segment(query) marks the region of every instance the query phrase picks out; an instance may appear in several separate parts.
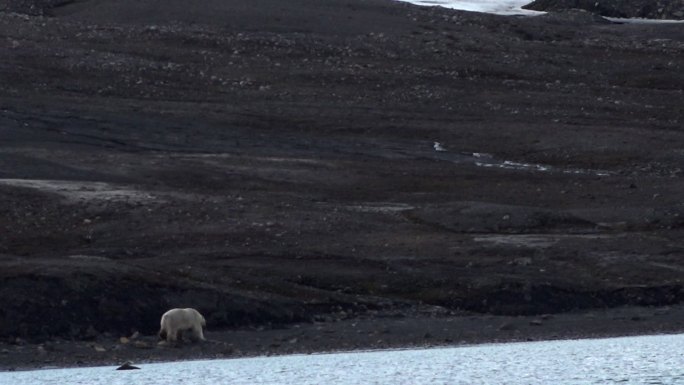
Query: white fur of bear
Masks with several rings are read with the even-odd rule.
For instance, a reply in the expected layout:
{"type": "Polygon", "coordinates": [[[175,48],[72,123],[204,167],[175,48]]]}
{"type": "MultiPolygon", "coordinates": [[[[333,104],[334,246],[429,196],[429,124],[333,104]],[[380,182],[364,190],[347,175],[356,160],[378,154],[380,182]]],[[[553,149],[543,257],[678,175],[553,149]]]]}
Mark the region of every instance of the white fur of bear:
{"type": "Polygon", "coordinates": [[[192,308],[174,308],[163,314],[161,320],[161,327],[159,333],[160,338],[165,339],[170,344],[182,339],[183,332],[189,331],[191,340],[195,341],[197,340],[204,341],[203,328],[206,324],[205,318],[196,310],[192,308]]]}

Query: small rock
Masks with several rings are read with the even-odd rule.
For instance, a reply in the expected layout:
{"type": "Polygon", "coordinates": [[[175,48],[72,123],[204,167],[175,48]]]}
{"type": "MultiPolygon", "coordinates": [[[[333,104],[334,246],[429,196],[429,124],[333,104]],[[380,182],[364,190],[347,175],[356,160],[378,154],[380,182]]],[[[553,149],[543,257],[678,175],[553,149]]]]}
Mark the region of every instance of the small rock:
{"type": "Polygon", "coordinates": [[[445,152],[446,150],[443,145],[439,142],[434,142],[433,147],[435,151],[441,152],[445,152]]]}
{"type": "Polygon", "coordinates": [[[666,307],[658,309],[654,312],[654,315],[664,315],[669,313],[671,309],[669,307],[666,307]]]}
{"type": "Polygon", "coordinates": [[[523,266],[530,266],[528,265],[532,264],[532,258],[528,257],[519,257],[521,258],[517,258],[510,262],[508,263],[512,265],[523,266]]]}
{"type": "Polygon", "coordinates": [[[512,322],[507,322],[503,324],[498,328],[501,331],[508,331],[516,329],[512,322]]]}
{"type": "MultiPolygon", "coordinates": [[[[152,347],[153,346],[143,341],[134,341],[133,346],[140,349],[151,349],[152,347]]],[[[160,342],[164,342],[166,341],[162,341],[160,342]]]]}
{"type": "Polygon", "coordinates": [[[125,362],[125,363],[118,367],[116,370],[133,370],[140,369],[139,367],[133,366],[131,362],[125,362]]]}
{"type": "Polygon", "coordinates": [[[122,344],[128,344],[130,342],[129,338],[125,337],[120,337],[119,342],[122,344]]]}
{"type": "Polygon", "coordinates": [[[543,323],[544,322],[540,319],[534,319],[529,322],[529,324],[535,326],[541,326],[543,323]]]}
{"type": "Polygon", "coordinates": [[[98,333],[96,329],[91,325],[90,325],[85,332],[83,337],[87,340],[94,340],[98,335],[98,333]]]}
{"type": "Polygon", "coordinates": [[[134,340],[140,337],[140,333],[137,331],[135,331],[129,338],[130,340],[134,340]]]}
{"type": "Polygon", "coordinates": [[[93,347],[95,351],[100,352],[105,352],[107,351],[103,346],[99,345],[94,345],[93,347]]]}

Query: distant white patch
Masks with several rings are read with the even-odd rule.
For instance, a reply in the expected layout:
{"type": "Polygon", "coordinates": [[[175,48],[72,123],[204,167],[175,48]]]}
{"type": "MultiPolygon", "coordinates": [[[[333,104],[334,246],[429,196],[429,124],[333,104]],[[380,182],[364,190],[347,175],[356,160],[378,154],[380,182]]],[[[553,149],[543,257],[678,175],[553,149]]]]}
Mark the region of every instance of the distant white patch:
{"type": "Polygon", "coordinates": [[[74,201],[87,200],[129,201],[145,201],[153,199],[155,197],[145,192],[133,189],[127,186],[115,185],[103,182],[81,181],[53,180],[23,179],[0,179],[0,185],[4,185],[29,188],[57,194],[74,201]]]}
{"type": "Polygon", "coordinates": [[[472,156],[476,158],[484,158],[482,157],[488,158],[492,158],[493,156],[491,154],[475,152],[476,153],[472,153],[472,156]]]}
{"type": "MultiPolygon", "coordinates": [[[[320,159],[302,158],[270,157],[246,156],[223,153],[178,153],[173,155],[174,157],[187,158],[201,158],[207,159],[218,158],[222,159],[226,158],[245,159],[263,162],[286,163],[320,165],[330,166],[330,163],[319,160],[320,159]]],[[[160,155],[159,158],[161,158],[168,155],[160,155]]]]}
{"type": "Polygon", "coordinates": [[[371,213],[393,213],[411,210],[415,207],[410,205],[402,203],[390,203],[392,202],[385,203],[379,202],[377,203],[370,203],[351,206],[347,206],[347,209],[355,211],[371,213]]]}
{"type": "Polygon", "coordinates": [[[418,5],[429,6],[439,6],[447,8],[469,11],[486,13],[490,13],[502,15],[538,15],[546,13],[522,9],[521,7],[531,2],[533,0],[399,0],[418,5]]]}
{"type": "Polygon", "coordinates": [[[548,248],[563,240],[594,239],[610,238],[612,235],[594,234],[496,234],[494,235],[484,235],[472,238],[476,242],[480,242],[489,243],[497,245],[518,247],[539,248],[548,248]]]}
{"type": "Polygon", "coordinates": [[[435,151],[442,152],[447,151],[442,145],[440,142],[434,142],[433,147],[435,151]]]}
{"type": "Polygon", "coordinates": [[[471,156],[475,159],[474,164],[479,167],[490,168],[497,168],[513,170],[544,172],[560,172],[566,174],[580,174],[602,176],[610,176],[614,174],[610,172],[602,170],[582,169],[575,169],[571,168],[565,169],[555,167],[548,165],[502,160],[494,158],[491,154],[475,152],[471,156]]]}
{"type": "Polygon", "coordinates": [[[549,171],[551,167],[538,164],[532,164],[517,162],[508,161],[504,161],[499,163],[494,163],[476,162],[475,164],[480,167],[509,169],[514,170],[544,171],[549,171]]]}
{"type": "Polygon", "coordinates": [[[100,256],[84,255],[69,255],[68,258],[71,259],[75,260],[92,261],[108,261],[111,259],[109,258],[100,256]]]}
{"type": "Polygon", "coordinates": [[[684,24],[684,20],[659,19],[630,18],[623,18],[603,17],[613,22],[621,23],[636,24],[684,24]]]}

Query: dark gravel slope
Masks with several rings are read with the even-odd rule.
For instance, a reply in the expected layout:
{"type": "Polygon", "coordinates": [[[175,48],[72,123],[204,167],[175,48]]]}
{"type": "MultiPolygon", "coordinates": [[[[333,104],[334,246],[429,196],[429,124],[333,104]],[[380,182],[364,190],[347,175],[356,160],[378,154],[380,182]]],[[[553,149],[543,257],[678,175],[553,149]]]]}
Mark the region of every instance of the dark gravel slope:
{"type": "MultiPolygon", "coordinates": [[[[365,319],[380,323],[388,316],[419,320],[434,317],[533,316],[629,306],[646,307],[678,305],[682,300],[684,207],[682,203],[684,155],[682,92],[684,85],[684,31],[679,25],[618,25],[569,13],[527,18],[475,14],[381,1],[118,1],[93,0],[64,5],[42,16],[0,12],[0,232],[0,337],[8,341],[112,338],[138,331],[153,338],[162,311],[170,307],[195,306],[204,313],[212,331],[288,326],[294,323],[365,319]]],[[[629,327],[630,332],[677,329],[674,315],[643,328],[629,327]]],[[[575,335],[590,331],[579,322],[575,335]]]]}

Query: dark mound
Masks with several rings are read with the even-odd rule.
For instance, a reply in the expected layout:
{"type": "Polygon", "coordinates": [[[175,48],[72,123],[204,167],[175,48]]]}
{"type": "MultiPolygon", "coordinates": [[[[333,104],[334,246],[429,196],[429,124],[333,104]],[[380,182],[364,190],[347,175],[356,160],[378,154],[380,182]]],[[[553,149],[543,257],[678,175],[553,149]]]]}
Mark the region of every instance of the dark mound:
{"type": "Polygon", "coordinates": [[[7,12],[13,12],[36,16],[43,16],[52,14],[53,9],[72,3],[79,0],[4,0],[0,6],[0,12],[4,11],[7,12]]]}
{"type": "Polygon", "coordinates": [[[551,22],[560,24],[581,26],[591,24],[609,24],[613,22],[600,15],[581,9],[564,9],[552,12],[549,12],[538,17],[551,22]]]}
{"type": "Polygon", "coordinates": [[[609,17],[626,18],[669,19],[684,19],[684,2],[680,0],[605,0],[598,1],[592,0],[537,0],[523,7],[523,8],[532,10],[543,11],[554,11],[572,9],[582,9],[596,13],[600,15],[609,17]]]}

